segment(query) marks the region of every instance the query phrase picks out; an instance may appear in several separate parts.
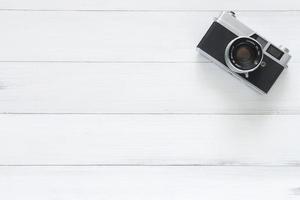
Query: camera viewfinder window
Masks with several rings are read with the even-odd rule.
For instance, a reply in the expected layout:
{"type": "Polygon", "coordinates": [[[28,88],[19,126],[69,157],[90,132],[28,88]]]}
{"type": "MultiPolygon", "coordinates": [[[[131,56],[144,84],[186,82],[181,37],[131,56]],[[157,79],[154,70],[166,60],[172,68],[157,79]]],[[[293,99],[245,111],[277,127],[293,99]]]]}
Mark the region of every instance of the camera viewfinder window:
{"type": "Polygon", "coordinates": [[[271,44],[267,50],[267,52],[277,59],[280,60],[284,53],[280,50],[272,45],[271,44]]]}

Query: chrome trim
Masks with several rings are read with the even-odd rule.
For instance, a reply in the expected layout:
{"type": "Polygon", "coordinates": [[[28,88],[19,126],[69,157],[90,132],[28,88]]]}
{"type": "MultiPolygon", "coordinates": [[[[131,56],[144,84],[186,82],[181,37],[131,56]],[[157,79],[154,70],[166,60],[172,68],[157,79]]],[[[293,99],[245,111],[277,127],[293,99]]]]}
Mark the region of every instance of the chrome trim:
{"type": "MultiPolygon", "coordinates": [[[[266,40],[259,34],[258,34],[254,31],[245,25],[237,19],[236,18],[234,13],[230,11],[223,11],[220,16],[216,18],[214,18],[214,21],[217,22],[232,32],[239,37],[247,37],[251,39],[256,41],[255,39],[251,37],[252,35],[256,34],[260,37],[267,41],[267,44],[262,48],[263,54],[267,56],[274,61],[278,63],[285,68],[289,67],[287,65],[290,59],[291,59],[291,55],[289,53],[286,49],[282,47],[278,47],[267,40],[266,40]],[[281,59],[279,60],[274,57],[267,52],[267,50],[271,44],[279,49],[284,53],[281,59]]],[[[226,55],[225,57],[225,61],[228,66],[228,67],[201,49],[197,48],[198,52],[223,69],[239,80],[245,83],[245,84],[253,89],[259,93],[264,95],[268,93],[265,92],[257,87],[247,80],[248,72],[242,71],[242,73],[245,73],[246,78],[241,77],[238,73],[241,71],[236,70],[236,67],[232,67],[229,63],[228,65],[228,59],[226,62],[226,55]]],[[[257,67],[250,71],[253,71],[259,67],[263,61],[264,60],[262,60],[257,67]]],[[[227,49],[230,45],[229,44],[226,48],[225,52],[228,51],[227,49]]]]}
{"type": "Polygon", "coordinates": [[[260,65],[263,59],[263,54],[261,59],[260,61],[257,65],[257,66],[249,70],[242,70],[234,66],[230,60],[229,56],[229,52],[230,48],[235,41],[242,38],[246,38],[253,41],[258,44],[261,50],[263,49],[261,45],[255,40],[253,38],[249,37],[239,36],[241,37],[238,37],[232,40],[227,46],[225,50],[225,55],[224,53],[225,61],[226,63],[229,68],[233,71],[237,73],[241,73],[246,74],[247,79],[248,77],[248,73],[253,71],[257,69],[260,65]]]}
{"type": "Polygon", "coordinates": [[[240,37],[242,36],[249,37],[255,34],[262,38],[268,42],[264,48],[262,53],[268,55],[271,59],[286,68],[289,66],[287,65],[291,58],[291,56],[288,51],[285,51],[286,48],[277,46],[267,40],[259,34],[254,31],[237,19],[235,15],[232,11],[223,11],[220,15],[219,17],[215,18],[215,21],[222,25],[236,35],[240,37]],[[281,59],[279,60],[275,58],[266,51],[271,44],[279,49],[284,53],[281,59]]]}
{"type": "Polygon", "coordinates": [[[197,51],[202,55],[212,62],[217,65],[224,70],[236,78],[244,83],[244,84],[253,89],[260,94],[265,95],[266,93],[262,90],[251,83],[245,79],[239,76],[239,75],[232,71],[222,63],[211,56],[201,49],[199,48],[197,48],[197,51]]]}
{"type": "Polygon", "coordinates": [[[250,36],[256,33],[255,32],[247,26],[245,25],[235,17],[236,16],[232,14],[231,11],[225,11],[221,13],[221,14],[215,21],[222,25],[233,33],[238,36],[250,36]]]}

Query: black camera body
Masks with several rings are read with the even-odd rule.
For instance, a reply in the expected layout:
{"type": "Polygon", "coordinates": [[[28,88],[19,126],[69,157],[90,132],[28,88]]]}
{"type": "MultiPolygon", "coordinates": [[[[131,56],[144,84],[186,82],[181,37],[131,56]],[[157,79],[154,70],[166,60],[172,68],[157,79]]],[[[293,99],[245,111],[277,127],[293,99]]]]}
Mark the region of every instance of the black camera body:
{"type": "Polygon", "coordinates": [[[226,11],[221,14],[213,23],[200,42],[197,46],[201,54],[230,73],[261,93],[267,94],[270,89],[284,69],[287,68],[287,64],[291,57],[289,54],[289,50],[285,48],[279,48],[274,45],[240,22],[232,11],[226,11]]]}

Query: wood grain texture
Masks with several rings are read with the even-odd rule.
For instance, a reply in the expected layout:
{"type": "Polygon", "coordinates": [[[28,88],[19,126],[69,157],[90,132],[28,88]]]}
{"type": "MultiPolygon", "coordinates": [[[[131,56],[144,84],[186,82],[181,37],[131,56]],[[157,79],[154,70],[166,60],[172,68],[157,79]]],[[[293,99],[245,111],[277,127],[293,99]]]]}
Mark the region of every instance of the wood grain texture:
{"type": "MultiPolygon", "coordinates": [[[[49,12],[37,11],[32,12],[24,11],[0,11],[0,45],[0,61],[78,61],[101,62],[208,62],[196,52],[196,46],[213,21],[213,17],[218,16],[220,12],[92,12],[58,11],[49,12]]],[[[277,45],[281,44],[289,48],[293,57],[292,62],[300,62],[300,56],[296,53],[299,49],[300,43],[299,36],[300,32],[300,12],[238,12],[238,18],[277,45]]]]}
{"type": "Polygon", "coordinates": [[[265,115],[259,116],[230,115],[226,116],[203,115],[70,115],[0,115],[0,165],[285,165],[291,165],[296,166],[300,164],[299,126],[300,116],[282,116],[278,115],[272,116],[265,115]]]}
{"type": "Polygon", "coordinates": [[[300,114],[300,96],[299,92],[300,88],[299,79],[300,69],[295,62],[283,73],[268,95],[261,95],[213,64],[209,63],[18,63],[0,63],[0,113],[7,113],[195,113],[228,114],[300,114]]]}
{"type": "Polygon", "coordinates": [[[208,1],[200,0],[163,0],[165,1],[155,0],[150,1],[144,0],[128,0],[124,1],[116,0],[94,0],[92,1],[80,0],[12,0],[1,0],[0,9],[43,9],[47,10],[52,9],[65,9],[88,10],[217,10],[226,10],[230,9],[237,10],[291,10],[300,9],[299,1],[295,0],[277,1],[267,0],[263,1],[257,0],[253,0],[250,2],[235,0],[224,1],[220,0],[212,0],[208,1]]]}
{"type": "Polygon", "coordinates": [[[264,0],[253,0],[250,4],[239,0],[222,1],[180,0],[151,1],[139,0],[50,0],[0,0],[0,198],[9,200],[20,199],[70,199],[74,200],[89,199],[198,199],[229,199],[233,200],[274,199],[300,199],[300,144],[299,135],[300,123],[299,65],[300,3],[296,0],[278,1],[264,0]],[[238,18],[275,44],[282,44],[290,49],[293,57],[289,70],[285,71],[267,96],[260,96],[202,57],[194,49],[219,10],[239,10],[238,18]]]}
{"type": "Polygon", "coordinates": [[[117,167],[35,167],[31,168],[25,167],[18,168],[8,167],[0,167],[0,176],[1,196],[6,199],[10,200],[15,199],[27,199],[36,200],[43,199],[47,200],[58,199],[71,199],[75,200],[98,199],[105,199],[112,200],[116,199],[147,200],[158,199],[177,200],[188,199],[192,200],[205,199],[227,199],[238,200],[242,199],[249,200],[257,199],[260,200],[271,199],[275,200],[290,199],[299,199],[300,175],[300,168],[291,168],[227,167],[117,167]]]}

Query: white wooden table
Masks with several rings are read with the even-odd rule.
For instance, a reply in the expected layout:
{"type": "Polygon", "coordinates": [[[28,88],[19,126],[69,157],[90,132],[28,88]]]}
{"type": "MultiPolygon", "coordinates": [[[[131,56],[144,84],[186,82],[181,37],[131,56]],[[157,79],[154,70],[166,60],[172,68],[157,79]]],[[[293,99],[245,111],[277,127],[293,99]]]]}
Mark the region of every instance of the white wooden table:
{"type": "Polygon", "coordinates": [[[221,0],[73,0],[0,0],[0,199],[52,200],[121,199],[168,199],[172,200],[225,199],[235,200],[272,199],[300,199],[300,0],[254,0],[250,2],[238,0],[225,1],[221,0]],[[239,19],[276,44],[282,44],[290,49],[293,56],[289,69],[282,74],[267,96],[259,95],[199,55],[194,49],[214,18],[222,10],[236,10],[239,19]]]}

